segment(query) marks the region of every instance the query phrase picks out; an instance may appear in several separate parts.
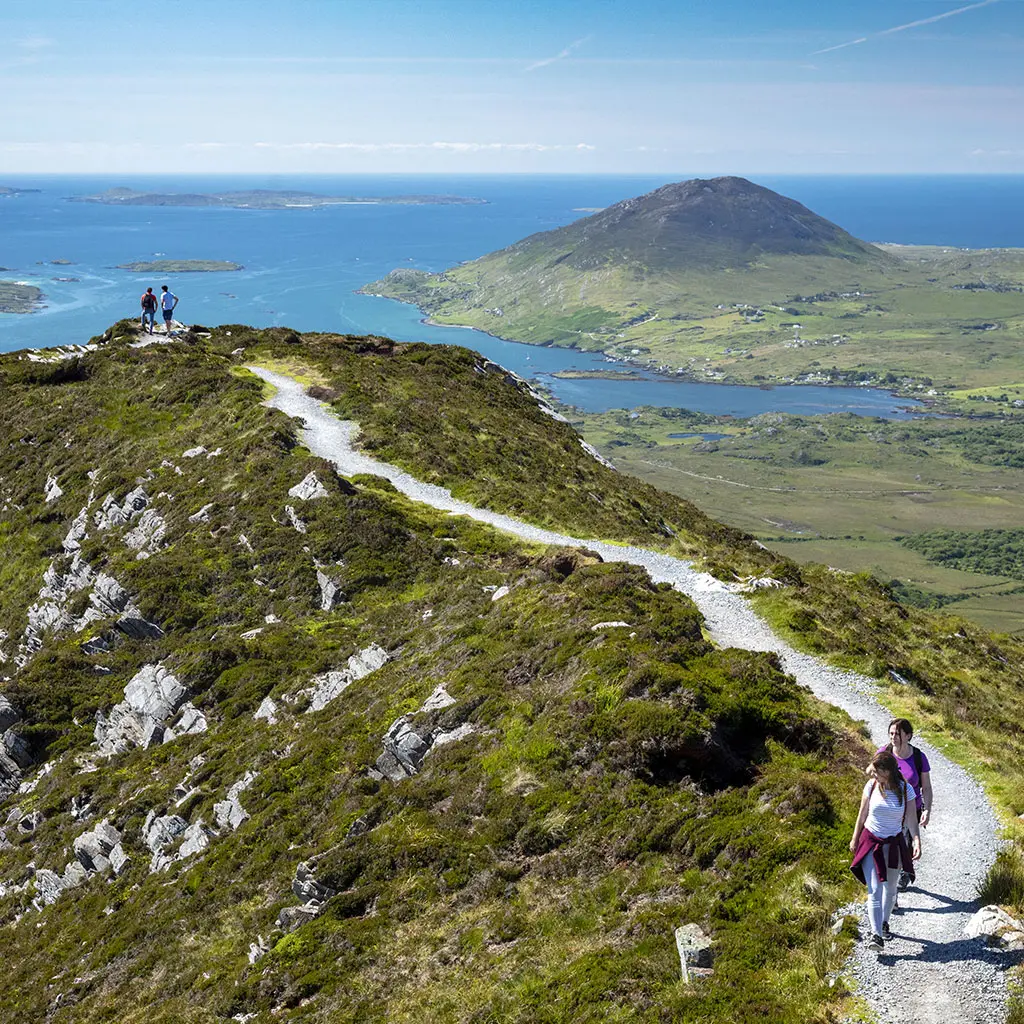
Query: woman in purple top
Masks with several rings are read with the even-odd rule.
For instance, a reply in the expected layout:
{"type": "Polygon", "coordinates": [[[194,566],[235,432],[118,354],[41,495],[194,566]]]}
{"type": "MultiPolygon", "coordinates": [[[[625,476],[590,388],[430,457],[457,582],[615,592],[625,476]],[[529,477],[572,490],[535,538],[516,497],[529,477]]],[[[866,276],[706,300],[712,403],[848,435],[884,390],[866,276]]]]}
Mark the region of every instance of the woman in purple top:
{"type": "MultiPolygon", "coordinates": [[[[906,718],[895,718],[889,723],[888,732],[890,743],[885,747],[878,749],[891,751],[897,760],[901,774],[916,792],[916,806],[920,826],[925,827],[929,824],[933,803],[933,795],[930,777],[930,765],[926,754],[912,745],[910,741],[913,735],[913,727],[906,718]]],[[[905,889],[911,880],[907,874],[903,873],[900,879],[900,888],[905,889]]]]}

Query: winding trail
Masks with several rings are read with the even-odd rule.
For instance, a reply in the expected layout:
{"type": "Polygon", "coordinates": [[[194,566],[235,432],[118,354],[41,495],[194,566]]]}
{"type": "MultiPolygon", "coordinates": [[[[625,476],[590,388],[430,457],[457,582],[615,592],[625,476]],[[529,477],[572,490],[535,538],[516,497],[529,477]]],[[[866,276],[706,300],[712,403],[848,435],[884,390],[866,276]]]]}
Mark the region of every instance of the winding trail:
{"type": "MultiPolygon", "coordinates": [[[[981,787],[963,770],[926,742],[918,743],[930,759],[935,791],[934,823],[925,830],[924,849],[917,885],[900,895],[901,908],[891,920],[894,936],[880,956],[868,952],[860,942],[847,968],[858,990],[880,1021],[895,1024],[1000,1024],[1006,1019],[1006,969],[1012,961],[1009,955],[987,948],[982,940],[963,938],[964,925],[978,906],[974,893],[999,848],[997,819],[981,787]]],[[[668,582],[696,603],[716,644],[777,654],[785,670],[819,698],[866,722],[877,745],[887,742],[886,727],[892,714],[878,701],[878,688],[870,678],[834,668],[814,656],[800,653],[779,639],[734,589],[684,561],[638,547],[616,545],[564,535],[454,499],[448,490],[418,481],[407,472],[354,451],[352,441],[359,426],[338,419],[327,406],[307,395],[298,381],[252,365],[247,368],[277,390],[267,404],[305,422],[304,442],[315,455],[333,462],[342,475],[371,474],[385,477],[404,495],[438,509],[466,516],[537,544],[584,547],[598,552],[606,561],[624,561],[644,567],[655,582],[668,582]]]]}

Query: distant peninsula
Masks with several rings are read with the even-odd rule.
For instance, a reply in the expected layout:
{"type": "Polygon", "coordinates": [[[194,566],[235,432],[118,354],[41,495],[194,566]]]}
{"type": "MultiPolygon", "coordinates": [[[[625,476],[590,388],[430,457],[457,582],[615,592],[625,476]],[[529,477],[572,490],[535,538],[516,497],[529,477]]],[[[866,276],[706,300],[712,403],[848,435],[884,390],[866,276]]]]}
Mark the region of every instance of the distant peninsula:
{"type": "Polygon", "coordinates": [[[228,272],[244,270],[244,266],[230,261],[206,260],[156,260],[132,262],[118,265],[117,269],[143,273],[165,274],[170,273],[228,272]]]}
{"type": "Polygon", "coordinates": [[[0,313],[10,313],[25,314],[33,312],[42,304],[43,294],[39,287],[9,280],[0,280],[0,313]]]}
{"type": "Polygon", "coordinates": [[[38,193],[42,191],[41,189],[30,189],[7,186],[0,185],[0,197],[9,197],[21,194],[38,193]]]}
{"type": "Polygon", "coordinates": [[[107,205],[144,206],[207,207],[266,210],[315,208],[334,205],[372,204],[407,205],[481,205],[488,202],[484,199],[451,195],[437,195],[421,194],[369,197],[357,196],[333,196],[297,191],[259,189],[218,193],[163,193],[139,191],[126,187],[116,187],[97,194],[69,197],[68,201],[107,205]]]}

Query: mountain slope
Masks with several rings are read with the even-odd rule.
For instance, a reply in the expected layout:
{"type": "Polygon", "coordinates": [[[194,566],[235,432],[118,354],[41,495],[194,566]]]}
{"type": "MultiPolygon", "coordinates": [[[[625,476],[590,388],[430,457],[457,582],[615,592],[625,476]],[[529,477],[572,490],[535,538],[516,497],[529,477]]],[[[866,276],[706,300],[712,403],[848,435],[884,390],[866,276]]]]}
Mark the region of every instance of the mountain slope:
{"type": "MultiPolygon", "coordinates": [[[[121,325],[93,352],[45,363],[18,353],[0,358],[6,412],[0,430],[0,649],[4,656],[0,709],[6,760],[0,760],[0,927],[11,956],[0,1002],[5,1021],[26,1022],[285,1020],[388,1021],[707,1019],[805,1021],[836,996],[823,974],[841,951],[830,942],[815,962],[811,944],[849,888],[843,855],[863,743],[780,672],[773,657],[713,648],[691,601],[634,569],[577,551],[530,549],[475,523],[415,505],[375,478],[344,479],[297,444],[297,424],[262,405],[263,389],[239,360],[299,365],[333,402],[375,409],[378,420],[416,424],[418,401],[452,393],[432,406],[452,465],[481,446],[480,428],[513,437],[522,417],[542,465],[561,459],[568,517],[623,502],[622,537],[645,531],[668,545],[662,521],[690,531],[686,542],[748,566],[765,556],[736,533],[711,531],[685,503],[618,483],[523,388],[466,352],[231,327],[173,345],[130,348],[135,333],[121,325]],[[714,975],[682,987],[672,929],[691,922],[713,941],[714,975]],[[573,511],[574,480],[588,488],[573,511]]],[[[533,470],[490,457],[534,505],[533,470]]],[[[415,461],[438,440],[404,436],[415,461]]]]}

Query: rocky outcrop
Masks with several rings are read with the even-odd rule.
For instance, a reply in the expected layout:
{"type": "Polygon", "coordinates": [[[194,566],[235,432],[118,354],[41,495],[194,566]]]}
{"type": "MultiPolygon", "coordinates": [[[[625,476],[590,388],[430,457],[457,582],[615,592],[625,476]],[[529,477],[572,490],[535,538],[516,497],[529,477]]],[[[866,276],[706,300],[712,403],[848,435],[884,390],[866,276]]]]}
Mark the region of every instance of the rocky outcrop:
{"type": "Polygon", "coordinates": [[[283,908],[280,912],[277,921],[277,926],[286,932],[291,932],[307,922],[316,918],[322,913],[328,900],[338,894],[336,890],[320,882],[315,878],[313,868],[309,862],[300,862],[297,867],[295,877],[292,883],[292,891],[297,898],[304,901],[301,905],[283,908]]]}
{"type": "Polygon", "coordinates": [[[278,706],[268,695],[260,704],[253,716],[254,720],[264,720],[270,725],[275,725],[278,721],[278,706]]]}
{"type": "Polygon", "coordinates": [[[186,700],[187,688],[162,665],[145,665],[130,681],[124,690],[125,700],[112,708],[108,714],[98,711],[94,734],[101,756],[112,756],[136,747],[148,748],[183,735],[205,732],[208,726],[205,716],[186,700]]]}
{"type": "Polygon", "coordinates": [[[310,472],[300,483],[289,489],[288,494],[301,500],[308,501],[328,497],[329,493],[320,481],[314,472],[310,472]]]}
{"type": "Polygon", "coordinates": [[[306,713],[321,710],[337,697],[350,685],[382,667],[388,660],[389,656],[383,648],[374,643],[348,658],[346,669],[329,671],[313,677],[307,690],[301,691],[310,695],[310,703],[306,713]]]}
{"type": "Polygon", "coordinates": [[[465,738],[475,732],[475,727],[469,722],[452,723],[450,729],[438,713],[453,706],[456,702],[441,683],[415,713],[401,716],[392,723],[382,739],[384,750],[370,771],[371,776],[397,782],[416,774],[425,759],[436,747],[465,738]]]}
{"type": "Polygon", "coordinates": [[[39,870],[35,873],[34,882],[37,894],[33,904],[38,909],[56,902],[64,891],[82,884],[95,874],[111,873],[120,874],[127,867],[129,860],[122,847],[122,833],[105,820],[92,829],[76,838],[73,845],[75,859],[67,863],[62,874],[46,869],[39,870]]]}
{"type": "Polygon", "coordinates": [[[19,789],[24,773],[32,764],[31,752],[23,739],[14,732],[14,728],[21,720],[21,716],[7,698],[0,694],[0,801],[19,789]]]}
{"type": "Polygon", "coordinates": [[[76,552],[55,558],[46,569],[37,601],[28,609],[26,628],[14,663],[22,668],[35,652],[41,649],[45,632],[81,632],[95,622],[113,618],[117,630],[134,639],[156,638],[164,634],[159,626],[145,619],[127,591],[112,577],[102,572],[98,573],[76,552]],[[73,597],[86,590],[90,591],[88,598],[89,605],[77,618],[71,611],[73,597]]]}
{"type": "Polygon", "coordinates": [[[251,815],[241,806],[240,795],[249,788],[256,778],[256,773],[249,771],[228,789],[226,799],[215,804],[214,809],[215,822],[219,830],[227,828],[232,831],[237,830],[251,815]]]}
{"type": "Polygon", "coordinates": [[[201,818],[191,825],[179,815],[159,815],[152,809],[145,819],[142,830],[142,840],[152,852],[150,872],[164,871],[176,862],[187,859],[201,852],[209,846],[214,833],[206,826],[201,818]]]}
{"type": "Polygon", "coordinates": [[[324,572],[322,567],[317,565],[317,580],[320,590],[320,607],[322,611],[331,611],[336,605],[344,601],[345,596],[338,583],[324,572]]]}

